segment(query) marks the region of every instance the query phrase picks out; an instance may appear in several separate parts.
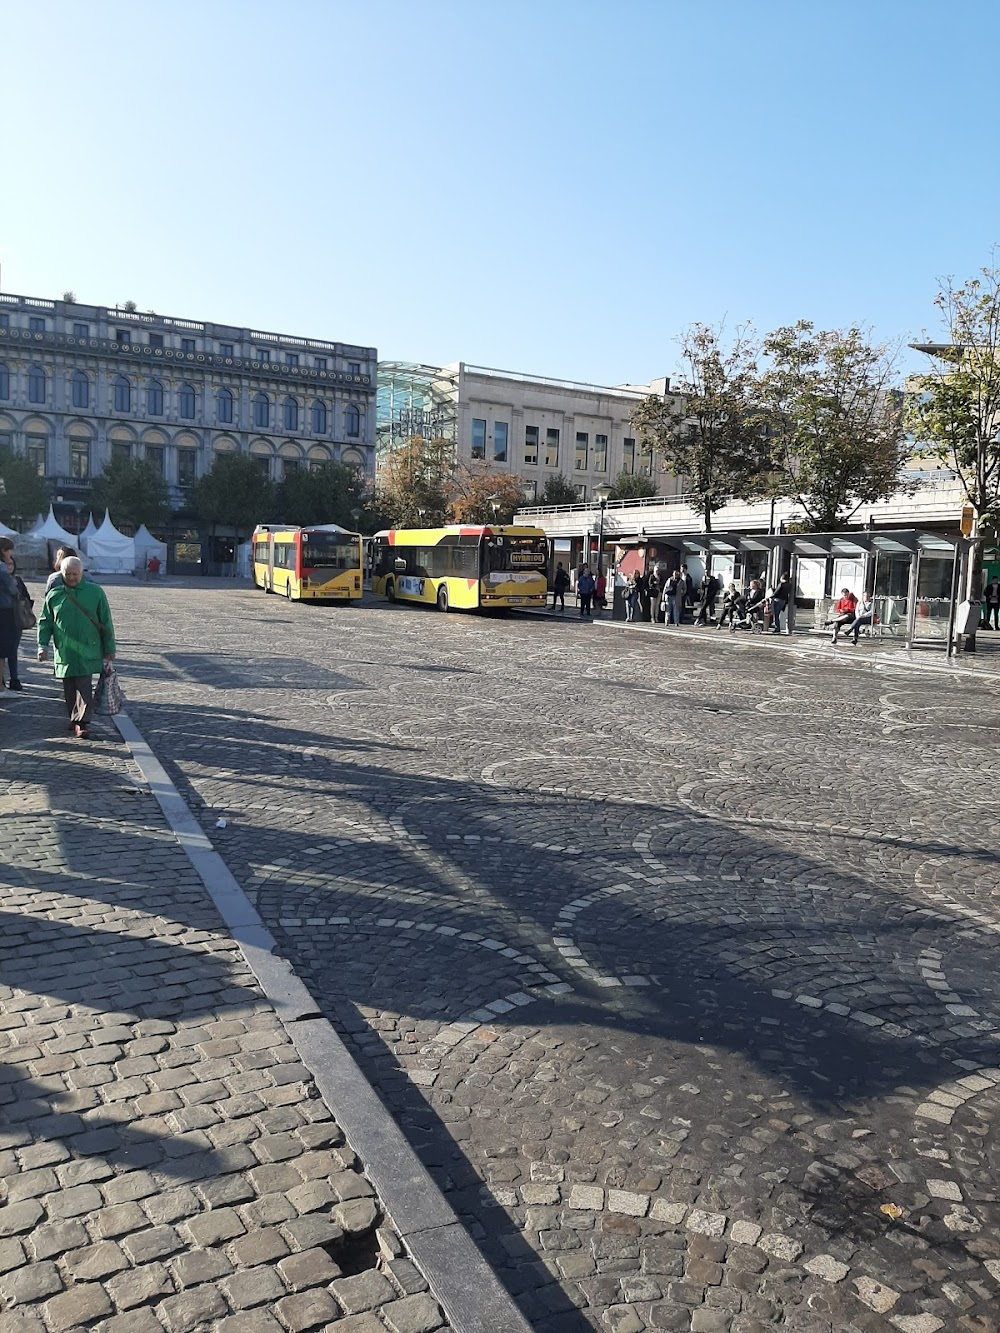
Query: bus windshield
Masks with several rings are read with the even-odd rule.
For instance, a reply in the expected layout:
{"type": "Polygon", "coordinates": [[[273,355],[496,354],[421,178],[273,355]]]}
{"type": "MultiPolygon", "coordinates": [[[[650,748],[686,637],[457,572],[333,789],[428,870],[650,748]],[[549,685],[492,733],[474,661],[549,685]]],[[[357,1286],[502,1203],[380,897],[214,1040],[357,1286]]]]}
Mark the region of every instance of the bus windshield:
{"type": "Polygon", "coordinates": [[[301,533],[301,558],[303,568],[331,568],[343,570],[360,569],[360,544],[357,536],[347,533],[342,533],[315,531],[301,533]]]}
{"type": "Polygon", "coordinates": [[[548,556],[547,541],[544,535],[515,536],[507,535],[486,538],[486,546],[488,569],[493,572],[508,571],[541,571],[546,568],[548,556]]]}

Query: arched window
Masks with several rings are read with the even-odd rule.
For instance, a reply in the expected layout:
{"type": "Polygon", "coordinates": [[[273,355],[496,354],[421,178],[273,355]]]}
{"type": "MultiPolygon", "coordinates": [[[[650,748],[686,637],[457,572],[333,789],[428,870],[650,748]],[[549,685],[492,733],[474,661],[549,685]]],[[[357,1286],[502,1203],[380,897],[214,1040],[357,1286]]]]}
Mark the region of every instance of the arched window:
{"type": "Polygon", "coordinates": [[[234,401],[232,392],[228,388],[220,387],[217,393],[217,411],[219,423],[232,423],[234,418],[234,401]]]}
{"type": "Polygon", "coordinates": [[[268,395],[259,391],[255,396],[253,402],[253,426],[266,428],[269,426],[270,406],[268,395]]]}
{"type": "Polygon", "coordinates": [[[289,395],[284,399],[283,409],[284,429],[294,431],[298,430],[299,409],[297,399],[293,396],[289,395]]]}
{"type": "Polygon", "coordinates": [[[348,437],[355,438],[360,435],[360,423],[361,419],[359,410],[356,405],[350,404],[345,411],[345,430],[348,437]]]}
{"type": "Polygon", "coordinates": [[[0,400],[8,400],[10,397],[10,377],[8,368],[6,363],[0,362],[0,400]]]}
{"type": "Polygon", "coordinates": [[[28,402],[40,404],[44,403],[46,398],[46,376],[43,368],[36,364],[29,366],[28,375],[28,402]]]}
{"type": "Polygon", "coordinates": [[[164,400],[163,385],[157,378],[150,378],[147,387],[147,413],[152,416],[163,416],[164,400]]]}
{"type": "Polygon", "coordinates": [[[320,400],[314,400],[311,409],[311,428],[314,434],[325,434],[327,430],[327,409],[325,404],[320,400]]]}
{"type": "Polygon", "coordinates": [[[130,411],[131,397],[131,387],[130,382],[124,375],[119,375],[115,378],[113,387],[114,405],[114,410],[125,412],[130,411]]]}
{"type": "Polygon", "coordinates": [[[179,413],[182,418],[193,419],[196,413],[196,398],[195,391],[192,385],[188,383],[183,383],[180,388],[179,397],[179,413]]]}
{"type": "Polygon", "coordinates": [[[89,407],[89,378],[83,370],[77,370],[72,374],[71,388],[72,407],[85,409],[89,407]]]}

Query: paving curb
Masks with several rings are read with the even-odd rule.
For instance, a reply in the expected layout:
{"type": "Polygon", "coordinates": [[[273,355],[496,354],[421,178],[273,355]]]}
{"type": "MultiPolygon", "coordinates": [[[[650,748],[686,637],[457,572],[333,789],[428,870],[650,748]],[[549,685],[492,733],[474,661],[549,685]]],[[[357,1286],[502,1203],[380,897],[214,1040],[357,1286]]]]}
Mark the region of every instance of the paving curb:
{"type": "MultiPolygon", "coordinates": [[[[711,633],[697,632],[690,627],[674,626],[669,629],[669,638],[678,637],[693,641],[726,643],[735,647],[748,648],[752,645],[791,653],[807,659],[824,650],[827,636],[802,638],[797,641],[795,636],[765,634],[756,636],[724,635],[717,640],[711,633]]],[[[902,649],[895,652],[861,652],[853,658],[848,655],[854,650],[849,649],[843,656],[832,660],[846,661],[855,666],[893,667],[900,670],[923,671],[947,675],[964,680],[1000,680],[1000,672],[981,669],[977,664],[938,663],[899,659],[902,649]]],[[[591,617],[589,623],[626,632],[659,635],[666,632],[665,627],[644,622],[638,624],[609,618],[591,617]]],[[[566,623],[579,623],[581,618],[548,611],[523,611],[518,614],[528,617],[566,623]]]]}
{"type": "Polygon", "coordinates": [[[530,1327],[357,1065],[349,1051],[288,962],[278,955],[276,942],[196,820],[163,767],[126,712],[114,717],[116,727],[159,805],[177,841],[182,847],[337,1121],[363,1165],[398,1232],[438,1298],[455,1333],[531,1333],[530,1327]]]}

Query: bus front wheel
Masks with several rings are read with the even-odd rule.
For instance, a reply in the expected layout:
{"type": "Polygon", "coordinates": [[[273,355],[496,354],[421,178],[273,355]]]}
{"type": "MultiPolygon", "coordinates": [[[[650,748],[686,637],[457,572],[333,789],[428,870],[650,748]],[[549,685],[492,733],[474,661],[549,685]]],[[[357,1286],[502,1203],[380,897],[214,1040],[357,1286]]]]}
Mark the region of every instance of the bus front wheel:
{"type": "Polygon", "coordinates": [[[449,608],[448,592],[446,586],[442,586],[438,589],[436,601],[438,611],[447,612],[449,608]]]}

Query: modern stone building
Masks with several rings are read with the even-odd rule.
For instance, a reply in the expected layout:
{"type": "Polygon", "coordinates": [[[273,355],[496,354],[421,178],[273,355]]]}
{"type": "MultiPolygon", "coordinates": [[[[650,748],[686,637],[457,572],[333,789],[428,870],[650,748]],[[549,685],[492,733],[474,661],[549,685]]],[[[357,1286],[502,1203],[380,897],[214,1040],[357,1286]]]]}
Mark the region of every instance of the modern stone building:
{"type": "MultiPolygon", "coordinates": [[[[379,368],[378,427],[379,456],[412,435],[433,435],[454,440],[457,462],[517,474],[524,480],[526,502],[533,503],[542,493],[547,477],[560,472],[575,485],[582,502],[592,497],[594,487],[611,482],[621,471],[633,474],[644,469],[637,434],[629,419],[636,406],[651,393],[669,394],[669,380],[661,379],[648,384],[607,387],[516,373],[458,362],[440,368],[397,362],[381,362],[379,368]]],[[[680,488],[677,479],[660,473],[655,477],[662,492],[673,493],[680,488]]]]}
{"type": "Polygon", "coordinates": [[[114,456],[146,459],[167,482],[173,506],[182,514],[187,487],[210,467],[215,455],[236,451],[252,456],[273,480],[291,470],[338,460],[374,476],[376,349],[106,307],[0,293],[0,443],[31,459],[49,483],[57,518],[72,532],[85,523],[92,480],[114,456]]]}

